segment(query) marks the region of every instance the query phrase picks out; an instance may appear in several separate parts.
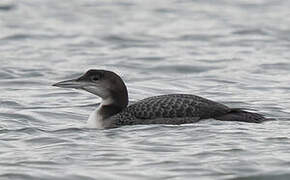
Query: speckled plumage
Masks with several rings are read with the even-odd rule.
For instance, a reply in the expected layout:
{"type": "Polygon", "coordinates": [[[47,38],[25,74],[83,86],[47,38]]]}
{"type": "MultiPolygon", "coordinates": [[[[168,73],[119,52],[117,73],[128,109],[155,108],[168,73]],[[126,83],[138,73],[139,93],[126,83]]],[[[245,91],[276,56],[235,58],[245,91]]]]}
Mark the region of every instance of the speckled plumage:
{"type": "Polygon", "coordinates": [[[151,97],[141,100],[127,107],[117,114],[109,118],[109,120],[113,125],[118,126],[122,125],[143,124],[179,124],[190,123],[198,121],[201,119],[205,119],[217,117],[224,115],[232,110],[226,106],[221,104],[198,96],[185,94],[169,94],[167,95],[163,95],[151,97]]]}

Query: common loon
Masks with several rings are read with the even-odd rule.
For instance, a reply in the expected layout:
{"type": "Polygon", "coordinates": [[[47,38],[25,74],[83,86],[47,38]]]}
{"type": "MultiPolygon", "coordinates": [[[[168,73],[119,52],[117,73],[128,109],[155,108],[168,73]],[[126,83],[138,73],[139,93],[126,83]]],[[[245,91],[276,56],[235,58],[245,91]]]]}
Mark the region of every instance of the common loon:
{"type": "Polygon", "coordinates": [[[91,128],[97,128],[101,129],[118,127],[124,125],[149,124],[181,124],[197,122],[203,119],[207,119],[211,118],[224,121],[237,121],[253,123],[259,123],[267,120],[262,115],[250,112],[237,108],[230,108],[224,105],[198,96],[186,94],[170,94],[150,97],[139,101],[133,104],[128,106],[128,94],[126,86],[122,79],[115,72],[104,70],[97,70],[93,69],[88,71],[83,75],[76,79],[58,82],[58,83],[52,85],[55,86],[65,88],[72,88],[85,90],[102,98],[102,101],[100,105],[89,117],[87,125],[91,128]]]}

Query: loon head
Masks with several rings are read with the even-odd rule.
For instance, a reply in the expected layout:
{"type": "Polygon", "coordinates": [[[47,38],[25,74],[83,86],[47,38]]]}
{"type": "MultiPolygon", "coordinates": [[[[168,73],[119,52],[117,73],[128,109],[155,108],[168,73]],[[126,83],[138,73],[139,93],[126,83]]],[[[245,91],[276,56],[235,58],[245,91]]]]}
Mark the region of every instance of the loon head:
{"type": "Polygon", "coordinates": [[[72,88],[85,90],[102,98],[103,102],[101,103],[104,105],[113,105],[122,108],[126,107],[128,103],[128,94],[126,86],[121,78],[115,73],[111,71],[91,69],[92,70],[89,70],[84,74],[80,77],[76,79],[68,80],[59,82],[52,85],[55,86],[65,88],[72,88]]]}

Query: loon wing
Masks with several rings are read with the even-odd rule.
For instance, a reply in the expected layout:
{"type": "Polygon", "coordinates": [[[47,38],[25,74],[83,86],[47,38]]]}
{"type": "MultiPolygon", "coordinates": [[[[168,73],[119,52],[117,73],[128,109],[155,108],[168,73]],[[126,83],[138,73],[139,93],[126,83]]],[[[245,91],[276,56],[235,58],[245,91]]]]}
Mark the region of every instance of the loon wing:
{"type": "Polygon", "coordinates": [[[201,119],[214,118],[212,117],[219,116],[225,114],[231,110],[229,108],[219,103],[197,96],[193,95],[183,94],[168,94],[170,95],[165,95],[150,97],[137,102],[126,109],[130,112],[133,112],[136,118],[144,119],[165,118],[190,117],[197,117],[201,119]]]}
{"type": "Polygon", "coordinates": [[[228,107],[221,104],[198,96],[185,94],[170,94],[164,95],[151,97],[141,100],[129,106],[119,113],[109,118],[111,122],[115,122],[119,125],[146,124],[180,124],[196,122],[201,119],[205,119],[212,118],[224,115],[231,111],[228,107]]]}

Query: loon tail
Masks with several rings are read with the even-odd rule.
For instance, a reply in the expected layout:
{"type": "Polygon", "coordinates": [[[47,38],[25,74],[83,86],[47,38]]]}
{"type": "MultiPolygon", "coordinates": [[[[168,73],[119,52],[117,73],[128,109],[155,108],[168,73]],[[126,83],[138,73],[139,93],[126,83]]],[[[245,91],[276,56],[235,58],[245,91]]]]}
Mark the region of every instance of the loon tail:
{"type": "Polygon", "coordinates": [[[265,121],[272,120],[266,118],[262,115],[257,113],[249,112],[242,109],[237,108],[233,108],[226,114],[215,118],[215,119],[225,121],[238,121],[252,123],[260,123],[265,121]]]}

